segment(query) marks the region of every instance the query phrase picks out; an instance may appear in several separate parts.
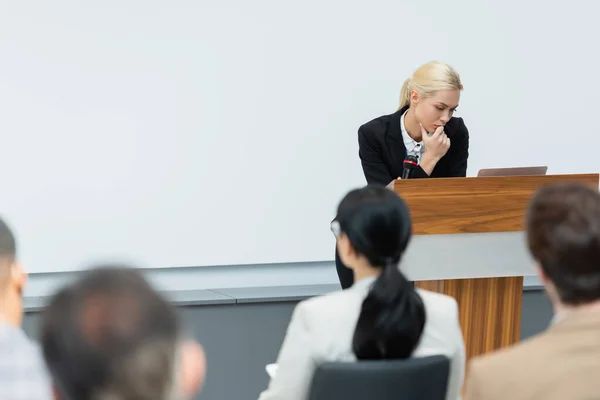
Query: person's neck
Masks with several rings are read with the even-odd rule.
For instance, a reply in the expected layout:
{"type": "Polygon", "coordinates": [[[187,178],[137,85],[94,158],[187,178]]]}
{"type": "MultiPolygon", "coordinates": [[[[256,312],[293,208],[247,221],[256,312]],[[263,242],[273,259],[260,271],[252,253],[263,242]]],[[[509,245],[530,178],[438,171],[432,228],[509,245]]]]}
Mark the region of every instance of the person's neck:
{"type": "Polygon", "coordinates": [[[364,266],[359,266],[355,268],[353,268],[354,274],[354,278],[355,282],[368,278],[375,277],[379,276],[381,273],[381,269],[372,267],[371,266],[363,265],[364,266]]]}
{"type": "Polygon", "coordinates": [[[1,310],[0,311],[0,324],[8,325],[13,326],[19,326],[16,322],[15,324],[14,318],[11,318],[10,315],[9,315],[1,310]]]}
{"type": "Polygon", "coordinates": [[[410,107],[404,115],[404,125],[408,135],[417,142],[422,142],[422,135],[421,131],[420,126],[414,114],[414,110],[410,107]]]}
{"type": "Polygon", "coordinates": [[[579,305],[571,305],[565,304],[559,301],[555,302],[554,306],[555,314],[560,315],[567,314],[575,312],[579,313],[580,312],[600,312],[600,299],[592,302],[579,305]]]}
{"type": "Polygon", "coordinates": [[[6,298],[0,298],[0,322],[17,327],[21,327],[21,320],[19,316],[15,314],[14,310],[15,308],[10,304],[10,300],[6,298]]]}

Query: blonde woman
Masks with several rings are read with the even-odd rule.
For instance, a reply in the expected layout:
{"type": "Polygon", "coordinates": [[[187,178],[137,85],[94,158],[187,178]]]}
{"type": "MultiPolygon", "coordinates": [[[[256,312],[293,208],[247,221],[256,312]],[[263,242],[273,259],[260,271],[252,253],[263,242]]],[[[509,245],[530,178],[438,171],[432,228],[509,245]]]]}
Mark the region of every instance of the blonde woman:
{"type": "MultiPolygon", "coordinates": [[[[358,131],[359,147],[359,154],[365,178],[369,184],[387,185],[394,180],[401,177],[404,169],[403,162],[408,154],[414,155],[418,162],[412,173],[413,178],[466,177],[469,143],[469,133],[462,119],[453,116],[459,104],[460,96],[463,87],[459,74],[450,66],[441,62],[430,62],[419,67],[405,82],[401,90],[400,108],[395,113],[379,117],[361,126],[358,131]]],[[[350,287],[353,281],[352,272],[344,267],[336,251],[336,267],[342,288],[350,287]]]]}
{"type": "Polygon", "coordinates": [[[358,132],[361,163],[367,182],[386,185],[395,179],[402,176],[404,159],[410,152],[417,156],[419,165],[414,172],[414,177],[422,178],[435,177],[466,177],[469,141],[468,131],[462,119],[453,116],[459,104],[461,91],[463,87],[459,74],[449,65],[439,62],[431,62],[421,66],[405,82],[401,91],[400,109],[395,113],[377,118],[361,126],[358,132]]]}

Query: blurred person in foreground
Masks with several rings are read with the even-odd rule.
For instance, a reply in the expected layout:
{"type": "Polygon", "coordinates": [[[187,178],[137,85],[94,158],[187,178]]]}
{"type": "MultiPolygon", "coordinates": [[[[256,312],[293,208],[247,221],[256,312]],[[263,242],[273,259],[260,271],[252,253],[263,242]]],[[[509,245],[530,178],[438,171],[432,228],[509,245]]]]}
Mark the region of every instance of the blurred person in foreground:
{"type": "Polygon", "coordinates": [[[119,266],[108,266],[89,270],[77,281],[59,291],[52,299],[42,317],[41,340],[45,359],[53,379],[55,399],[70,400],[169,400],[190,399],[200,390],[205,376],[205,357],[202,347],[194,341],[184,340],[178,318],[173,307],[149,285],[138,270],[119,266]]]}
{"type": "Polygon", "coordinates": [[[5,222],[0,219],[0,400],[48,400],[52,398],[50,382],[39,347],[27,337],[21,328],[23,316],[23,292],[27,276],[17,259],[16,240],[11,230],[5,222]]]}
{"type": "Polygon", "coordinates": [[[600,398],[600,380],[597,375],[600,368],[600,196],[597,190],[578,184],[560,184],[542,188],[533,197],[526,216],[526,233],[529,250],[536,263],[539,276],[544,284],[546,292],[554,307],[555,317],[546,331],[510,348],[477,358],[471,362],[467,379],[465,398],[469,400],[498,400],[502,399],[521,400],[584,400],[600,398]]]}

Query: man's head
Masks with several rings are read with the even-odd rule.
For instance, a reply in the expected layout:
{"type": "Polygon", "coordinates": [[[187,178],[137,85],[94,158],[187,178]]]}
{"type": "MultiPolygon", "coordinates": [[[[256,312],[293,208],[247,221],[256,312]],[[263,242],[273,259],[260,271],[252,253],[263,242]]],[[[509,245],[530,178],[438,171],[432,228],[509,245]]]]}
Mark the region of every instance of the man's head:
{"type": "Polygon", "coordinates": [[[165,400],[190,398],[198,391],[204,378],[205,362],[203,349],[193,341],[184,342],[178,318],[172,306],[151,287],[136,269],[118,267],[103,267],[88,271],[81,279],[58,292],[53,298],[42,316],[41,341],[46,362],[54,381],[57,399],[70,400],[114,399],[165,400]]]}
{"type": "Polygon", "coordinates": [[[576,306],[590,303],[600,300],[600,196],[597,191],[579,184],[557,184],[540,189],[532,199],[526,217],[527,240],[530,251],[539,265],[542,278],[553,301],[568,306],[576,306]]]}
{"type": "Polygon", "coordinates": [[[16,242],[13,233],[6,223],[0,219],[0,319],[19,327],[21,324],[23,312],[22,295],[27,276],[16,259],[16,242]]]}

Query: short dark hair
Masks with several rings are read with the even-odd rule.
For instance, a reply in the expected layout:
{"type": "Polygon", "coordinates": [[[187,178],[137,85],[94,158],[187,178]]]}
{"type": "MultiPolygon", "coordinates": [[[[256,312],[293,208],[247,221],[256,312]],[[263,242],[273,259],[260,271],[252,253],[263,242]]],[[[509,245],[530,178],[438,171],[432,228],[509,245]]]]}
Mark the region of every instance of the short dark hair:
{"type": "Polygon", "coordinates": [[[561,301],[566,304],[577,305],[592,302],[600,299],[600,195],[597,190],[577,183],[564,183],[544,187],[538,190],[532,199],[526,217],[527,240],[530,251],[554,286],[561,301]]]}
{"type": "Polygon", "coordinates": [[[16,240],[9,226],[5,222],[4,220],[0,219],[0,286],[4,285],[10,274],[10,267],[14,261],[16,256],[16,240]]]}
{"type": "Polygon", "coordinates": [[[5,257],[14,258],[16,255],[16,243],[15,238],[9,226],[0,217],[0,257],[5,257]]]}
{"type": "Polygon", "coordinates": [[[58,391],[65,399],[89,400],[99,398],[169,399],[173,393],[176,356],[179,336],[179,322],[173,307],[148,284],[139,271],[133,268],[116,266],[107,266],[93,269],[85,273],[81,279],[59,291],[52,299],[43,314],[41,326],[41,341],[44,357],[58,391]]]}

